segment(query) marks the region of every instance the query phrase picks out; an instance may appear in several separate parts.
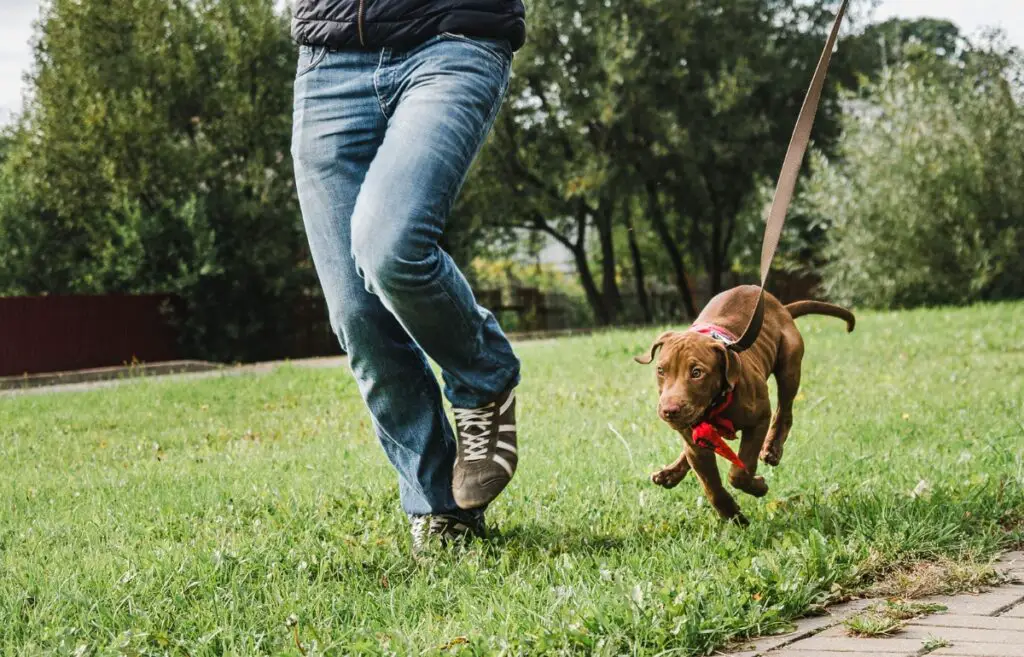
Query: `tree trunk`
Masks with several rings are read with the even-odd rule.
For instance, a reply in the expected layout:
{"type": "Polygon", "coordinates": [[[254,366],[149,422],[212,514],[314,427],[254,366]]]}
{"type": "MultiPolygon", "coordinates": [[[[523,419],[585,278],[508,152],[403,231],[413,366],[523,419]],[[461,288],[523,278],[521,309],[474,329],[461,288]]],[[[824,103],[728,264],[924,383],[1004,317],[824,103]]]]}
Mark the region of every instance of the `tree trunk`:
{"type": "Polygon", "coordinates": [[[599,290],[590,269],[585,250],[581,246],[572,249],[581,283],[598,325],[607,326],[611,324],[612,318],[605,304],[605,300],[599,290]]]}
{"type": "Polygon", "coordinates": [[[602,277],[602,293],[603,303],[609,318],[609,323],[614,322],[621,308],[621,295],[617,284],[613,226],[610,207],[605,206],[597,217],[595,223],[598,230],[601,253],[602,277]]]}
{"type": "Polygon", "coordinates": [[[710,295],[713,296],[721,291],[722,265],[721,240],[721,221],[717,212],[711,212],[712,222],[711,246],[710,250],[711,256],[708,273],[709,275],[710,295]]]}
{"type": "Polygon", "coordinates": [[[638,302],[642,310],[644,322],[648,324],[653,323],[653,317],[645,284],[645,276],[641,254],[637,240],[631,212],[627,209],[625,217],[628,241],[632,262],[638,302]]]}
{"type": "Polygon", "coordinates": [[[528,228],[541,231],[551,236],[568,249],[573,255],[578,274],[588,302],[594,314],[595,320],[599,326],[608,326],[611,322],[611,317],[591,271],[586,251],[586,227],[587,213],[584,206],[577,208],[576,221],[577,235],[575,241],[550,226],[542,216],[536,215],[528,228]]]}
{"type": "Polygon", "coordinates": [[[716,253],[710,264],[709,275],[710,294],[713,296],[719,293],[722,289],[722,269],[721,262],[716,249],[716,253]]]}
{"type": "Polygon", "coordinates": [[[696,318],[697,314],[696,306],[692,292],[687,281],[683,259],[678,247],[673,239],[665,218],[664,212],[654,183],[647,183],[649,215],[656,232],[660,238],[672,264],[678,290],[689,319],[696,318]]]}

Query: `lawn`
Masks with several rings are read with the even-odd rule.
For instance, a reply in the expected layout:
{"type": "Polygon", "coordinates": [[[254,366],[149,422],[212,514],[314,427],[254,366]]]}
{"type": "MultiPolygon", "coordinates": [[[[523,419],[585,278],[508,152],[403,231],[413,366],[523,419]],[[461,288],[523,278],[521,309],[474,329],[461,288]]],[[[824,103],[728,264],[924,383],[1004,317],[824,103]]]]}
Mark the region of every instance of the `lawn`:
{"type": "Polygon", "coordinates": [[[803,384],[784,461],[777,469],[761,468],[772,488],[765,499],[736,495],[752,524],[747,530],[718,522],[692,477],[670,492],[651,486],[648,473],[678,454],[678,439],[656,419],[653,373],[630,359],[649,345],[655,330],[521,344],[525,379],[520,391],[522,462],[518,477],[489,515],[501,534],[467,550],[418,562],[410,554],[406,520],[398,508],[395,477],[384,459],[347,371],[285,368],[272,374],[191,381],[149,381],[95,392],[0,398],[0,655],[288,655],[311,654],[706,655],[737,637],[780,631],[795,617],[856,593],[897,568],[937,558],[982,565],[1024,535],[1024,303],[953,310],[861,314],[853,335],[837,319],[800,319],[807,346],[803,384]]]}

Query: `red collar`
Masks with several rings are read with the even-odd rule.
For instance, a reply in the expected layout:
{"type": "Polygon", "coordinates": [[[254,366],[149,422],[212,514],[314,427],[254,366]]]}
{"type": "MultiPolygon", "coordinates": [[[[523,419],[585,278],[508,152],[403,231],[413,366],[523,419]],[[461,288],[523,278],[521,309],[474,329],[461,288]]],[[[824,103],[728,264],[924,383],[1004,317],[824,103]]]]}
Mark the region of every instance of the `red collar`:
{"type": "Polygon", "coordinates": [[[724,438],[735,439],[736,430],[731,420],[721,416],[733,402],[733,391],[729,390],[721,403],[711,408],[702,420],[692,427],[692,441],[698,447],[712,450],[717,454],[725,458],[735,465],[745,470],[745,466],[736,454],[725,441],[724,438]]]}

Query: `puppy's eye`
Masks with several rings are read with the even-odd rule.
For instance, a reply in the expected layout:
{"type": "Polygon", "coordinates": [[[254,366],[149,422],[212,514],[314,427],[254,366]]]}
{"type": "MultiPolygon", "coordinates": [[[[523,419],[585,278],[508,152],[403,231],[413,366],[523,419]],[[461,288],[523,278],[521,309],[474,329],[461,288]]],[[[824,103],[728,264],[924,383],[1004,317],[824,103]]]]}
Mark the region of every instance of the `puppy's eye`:
{"type": "Polygon", "coordinates": [[[699,368],[695,367],[691,369],[690,373],[692,378],[696,379],[700,378],[703,374],[703,371],[699,368]]]}
{"type": "Polygon", "coordinates": [[[657,375],[660,377],[664,376],[665,372],[664,368],[660,366],[657,369],[657,375]]]}

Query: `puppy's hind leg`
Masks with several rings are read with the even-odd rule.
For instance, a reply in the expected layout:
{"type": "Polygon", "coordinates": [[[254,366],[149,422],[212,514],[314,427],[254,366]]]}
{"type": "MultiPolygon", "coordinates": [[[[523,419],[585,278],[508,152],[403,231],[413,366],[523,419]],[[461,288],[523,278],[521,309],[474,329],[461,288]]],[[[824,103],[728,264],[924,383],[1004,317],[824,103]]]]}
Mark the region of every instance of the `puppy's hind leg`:
{"type": "Polygon", "coordinates": [[[768,465],[775,466],[781,462],[784,445],[792,427],[793,418],[792,407],[800,387],[802,360],[804,353],[804,343],[795,325],[783,330],[782,337],[774,370],[778,393],[778,405],[760,455],[762,460],[768,465]]]}

